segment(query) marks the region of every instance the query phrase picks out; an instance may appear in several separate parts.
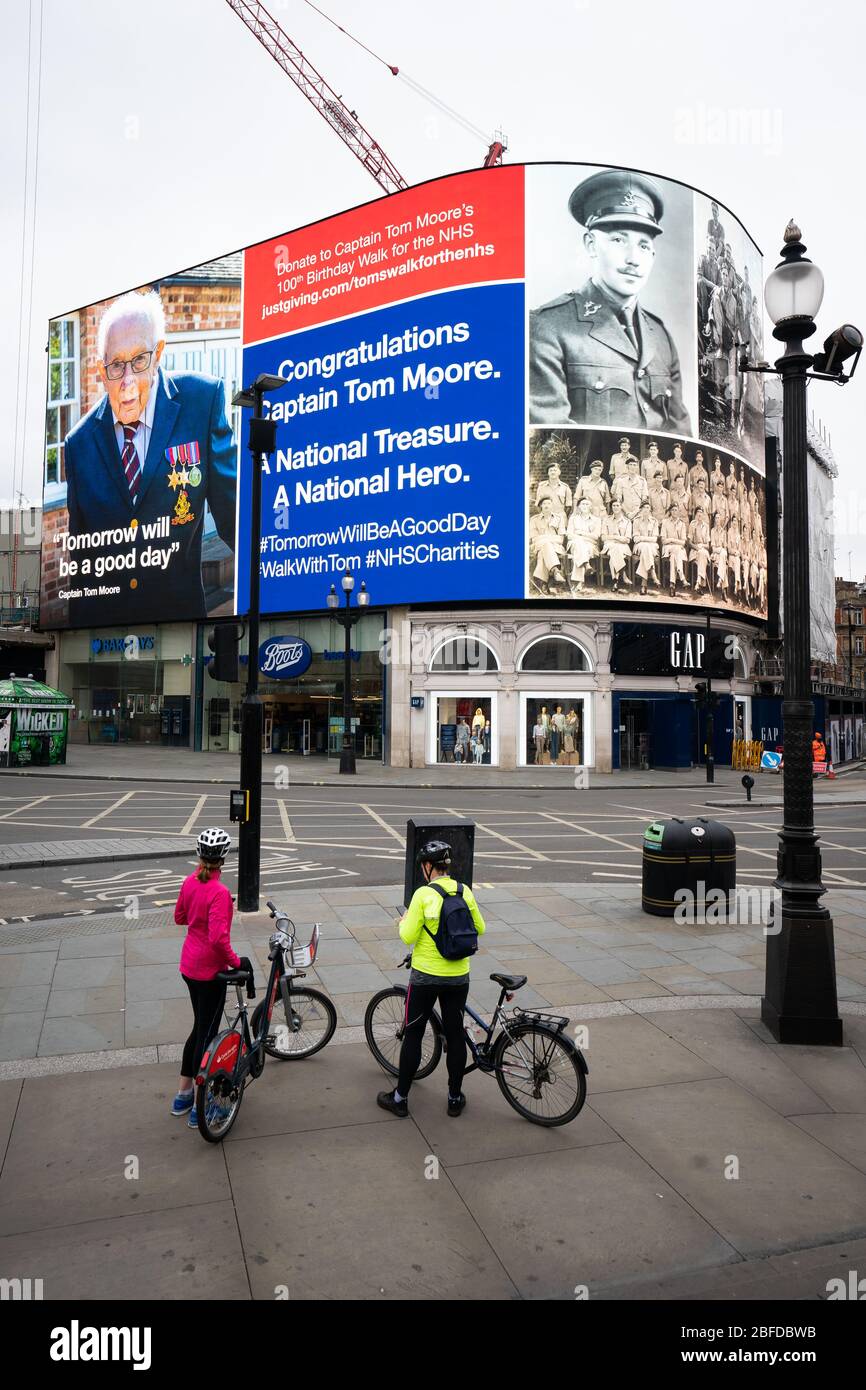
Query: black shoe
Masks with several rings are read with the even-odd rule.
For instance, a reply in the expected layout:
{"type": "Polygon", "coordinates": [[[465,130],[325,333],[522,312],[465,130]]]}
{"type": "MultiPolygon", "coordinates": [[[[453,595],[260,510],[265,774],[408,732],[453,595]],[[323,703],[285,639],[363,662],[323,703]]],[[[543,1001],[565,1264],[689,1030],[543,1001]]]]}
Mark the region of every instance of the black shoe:
{"type": "Polygon", "coordinates": [[[451,1096],[448,1097],[447,1113],[449,1117],[458,1117],[466,1107],[466,1096],[461,1092],[458,1100],[452,1100],[451,1096]]]}
{"type": "Polygon", "coordinates": [[[401,1118],[408,1117],[408,1107],[407,1100],[395,1101],[393,1089],[392,1091],[378,1093],[377,1098],[377,1104],[383,1109],[388,1111],[401,1118]]]}

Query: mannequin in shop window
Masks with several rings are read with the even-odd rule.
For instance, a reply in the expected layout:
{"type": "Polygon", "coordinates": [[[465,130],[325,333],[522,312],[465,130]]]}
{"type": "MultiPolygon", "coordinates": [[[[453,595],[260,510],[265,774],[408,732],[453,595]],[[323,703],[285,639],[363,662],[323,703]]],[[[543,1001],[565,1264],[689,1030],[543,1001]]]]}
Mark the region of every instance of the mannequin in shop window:
{"type": "Polygon", "coordinates": [[[532,732],[535,749],[535,763],[538,764],[542,762],[545,744],[545,731],[539,717],[534,724],[532,732]]]}
{"type": "Polygon", "coordinates": [[[490,720],[486,720],[482,731],[484,760],[489,763],[491,760],[492,730],[490,720]]]}
{"type": "Polygon", "coordinates": [[[554,713],[551,718],[550,744],[551,758],[551,763],[557,763],[561,749],[566,726],[566,720],[561,705],[557,705],[554,713]]]}
{"type": "Polygon", "coordinates": [[[479,730],[483,730],[485,719],[481,707],[477,707],[472,720],[472,732],[475,733],[479,730]]]}
{"type": "Polygon", "coordinates": [[[463,763],[467,762],[470,749],[471,730],[466,721],[465,716],[461,715],[457,725],[457,729],[455,751],[455,759],[463,763]]]}
{"type": "Polygon", "coordinates": [[[550,717],[547,706],[543,705],[539,719],[544,731],[544,748],[546,752],[549,745],[551,724],[550,717]]]}
{"type": "Polygon", "coordinates": [[[579,721],[577,713],[572,706],[566,716],[563,742],[566,755],[573,755],[577,750],[577,744],[579,721]]]}

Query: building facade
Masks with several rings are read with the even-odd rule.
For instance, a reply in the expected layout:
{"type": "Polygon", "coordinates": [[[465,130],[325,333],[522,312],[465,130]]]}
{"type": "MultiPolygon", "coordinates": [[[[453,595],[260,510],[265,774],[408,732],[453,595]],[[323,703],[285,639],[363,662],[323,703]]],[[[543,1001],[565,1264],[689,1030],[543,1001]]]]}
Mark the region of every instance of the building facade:
{"type": "Polygon", "coordinates": [[[836,645],[836,678],[844,680],[849,687],[861,688],[866,687],[866,581],[846,580],[836,577],[836,604],[835,623],[836,645]]]}

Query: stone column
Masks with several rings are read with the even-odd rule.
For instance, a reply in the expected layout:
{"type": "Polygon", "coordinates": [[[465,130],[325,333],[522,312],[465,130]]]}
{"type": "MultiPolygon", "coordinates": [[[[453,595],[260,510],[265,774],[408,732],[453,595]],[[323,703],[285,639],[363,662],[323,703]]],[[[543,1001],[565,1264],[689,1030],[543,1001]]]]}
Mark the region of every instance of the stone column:
{"type": "Polygon", "coordinates": [[[610,773],[612,769],[613,732],[612,727],[612,678],[610,664],[612,645],[612,623],[597,623],[594,628],[597,648],[596,681],[596,694],[594,698],[595,758],[595,770],[599,773],[610,773]]]}

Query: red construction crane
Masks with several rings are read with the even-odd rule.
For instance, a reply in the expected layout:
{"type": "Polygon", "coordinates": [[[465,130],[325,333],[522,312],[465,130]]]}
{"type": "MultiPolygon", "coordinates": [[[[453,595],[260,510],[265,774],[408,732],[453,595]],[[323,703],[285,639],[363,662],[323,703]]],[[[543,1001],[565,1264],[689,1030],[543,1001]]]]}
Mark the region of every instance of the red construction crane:
{"type": "MultiPolygon", "coordinates": [[[[339,96],[258,0],[226,0],[231,8],[343,141],[385,192],[389,194],[409,186],[394,164],[361,123],[355,111],[349,109],[339,96]]],[[[474,131],[474,127],[417,83],[401,74],[399,69],[373,54],[395,76],[401,76],[411,87],[465,127],[474,131]]],[[[498,132],[487,152],[483,168],[501,164],[506,143],[498,132]]]]}

